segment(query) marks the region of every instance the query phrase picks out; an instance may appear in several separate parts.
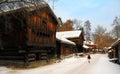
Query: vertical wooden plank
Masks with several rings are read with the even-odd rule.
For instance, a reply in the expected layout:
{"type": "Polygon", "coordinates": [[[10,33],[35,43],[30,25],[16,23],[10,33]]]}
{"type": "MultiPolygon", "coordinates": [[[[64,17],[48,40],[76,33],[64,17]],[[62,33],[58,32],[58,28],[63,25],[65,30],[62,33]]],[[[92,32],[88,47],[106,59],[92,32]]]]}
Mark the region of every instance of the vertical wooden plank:
{"type": "Polygon", "coordinates": [[[29,40],[29,42],[32,42],[32,29],[30,28],[28,28],[29,40]]]}

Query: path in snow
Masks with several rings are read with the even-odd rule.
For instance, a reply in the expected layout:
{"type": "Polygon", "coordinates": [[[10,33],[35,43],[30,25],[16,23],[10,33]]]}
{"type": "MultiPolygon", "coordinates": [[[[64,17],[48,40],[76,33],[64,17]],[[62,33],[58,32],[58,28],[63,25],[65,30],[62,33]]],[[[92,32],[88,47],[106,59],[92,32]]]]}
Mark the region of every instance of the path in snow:
{"type": "Polygon", "coordinates": [[[62,60],[60,63],[56,63],[51,65],[46,65],[48,66],[41,67],[30,69],[17,70],[13,70],[9,68],[4,67],[0,67],[0,74],[120,74],[120,65],[115,64],[111,62],[110,63],[108,57],[104,54],[94,54],[96,55],[92,55],[92,58],[91,63],[88,63],[88,62],[85,56],[84,58],[80,57],[79,58],[77,57],[73,57],[66,59],[62,60]]]}

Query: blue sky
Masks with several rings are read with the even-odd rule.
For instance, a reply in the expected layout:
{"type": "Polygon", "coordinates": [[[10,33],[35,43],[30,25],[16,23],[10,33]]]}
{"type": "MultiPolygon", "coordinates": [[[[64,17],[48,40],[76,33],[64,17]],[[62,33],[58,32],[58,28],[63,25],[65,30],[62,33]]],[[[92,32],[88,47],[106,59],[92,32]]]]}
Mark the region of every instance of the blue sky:
{"type": "Polygon", "coordinates": [[[116,16],[120,16],[120,0],[59,0],[55,3],[55,7],[54,11],[57,17],[61,17],[63,21],[66,21],[68,19],[76,19],[80,20],[84,22],[87,20],[89,20],[91,22],[92,30],[94,30],[94,28],[98,25],[100,25],[108,29],[109,30],[110,30],[112,22],[116,16]]]}

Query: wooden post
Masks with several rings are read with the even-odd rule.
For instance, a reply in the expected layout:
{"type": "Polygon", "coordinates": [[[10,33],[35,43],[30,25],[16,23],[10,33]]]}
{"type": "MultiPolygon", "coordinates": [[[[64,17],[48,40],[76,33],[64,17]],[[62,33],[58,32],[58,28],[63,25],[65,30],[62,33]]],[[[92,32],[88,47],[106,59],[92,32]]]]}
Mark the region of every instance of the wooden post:
{"type": "Polygon", "coordinates": [[[4,49],[3,48],[2,43],[1,33],[0,35],[0,50],[4,49]]]}
{"type": "Polygon", "coordinates": [[[28,57],[28,54],[25,54],[25,60],[24,58],[25,62],[24,61],[26,67],[27,66],[29,65],[28,57]]]}
{"type": "Polygon", "coordinates": [[[0,35],[0,49],[2,48],[2,44],[1,37],[1,33],[0,35]]]}
{"type": "Polygon", "coordinates": [[[115,54],[116,56],[116,50],[114,48],[113,53],[113,58],[116,58],[115,54]]]}
{"type": "Polygon", "coordinates": [[[29,65],[29,59],[28,61],[29,58],[28,53],[28,49],[26,48],[23,49],[27,51],[26,52],[24,55],[24,65],[27,66],[29,65]]]}

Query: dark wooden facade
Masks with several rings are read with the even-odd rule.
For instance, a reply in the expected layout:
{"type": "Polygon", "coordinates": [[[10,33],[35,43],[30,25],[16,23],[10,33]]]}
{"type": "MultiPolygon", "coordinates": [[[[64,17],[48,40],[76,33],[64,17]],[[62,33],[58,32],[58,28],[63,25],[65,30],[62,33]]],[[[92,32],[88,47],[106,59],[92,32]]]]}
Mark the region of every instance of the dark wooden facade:
{"type": "Polygon", "coordinates": [[[74,53],[78,53],[83,51],[83,45],[84,37],[82,31],[66,31],[62,32],[57,32],[56,37],[57,35],[57,40],[56,44],[57,54],[60,58],[61,55],[63,57],[74,53]]]}
{"type": "Polygon", "coordinates": [[[113,52],[108,54],[113,56],[110,57],[115,58],[116,58],[118,63],[120,63],[120,39],[119,39],[110,46],[112,47],[111,50],[113,52]]]}
{"type": "Polygon", "coordinates": [[[75,42],[76,46],[76,52],[79,52],[77,53],[82,52],[83,52],[83,48],[84,36],[82,30],[80,34],[78,37],[72,38],[68,38],[70,41],[75,42]]]}
{"type": "Polygon", "coordinates": [[[65,56],[69,56],[69,55],[74,53],[75,51],[75,44],[67,42],[68,41],[62,41],[64,40],[57,39],[56,44],[56,54],[58,58],[64,58],[65,56]]]}
{"type": "Polygon", "coordinates": [[[15,61],[21,62],[24,64],[28,64],[29,62],[38,60],[43,59],[49,59],[54,56],[55,49],[56,45],[56,27],[58,23],[57,20],[56,16],[54,14],[51,9],[48,5],[49,4],[41,4],[40,6],[36,7],[24,7],[19,9],[13,10],[6,12],[0,13],[0,61],[11,61],[12,59],[13,63],[15,61]]]}

